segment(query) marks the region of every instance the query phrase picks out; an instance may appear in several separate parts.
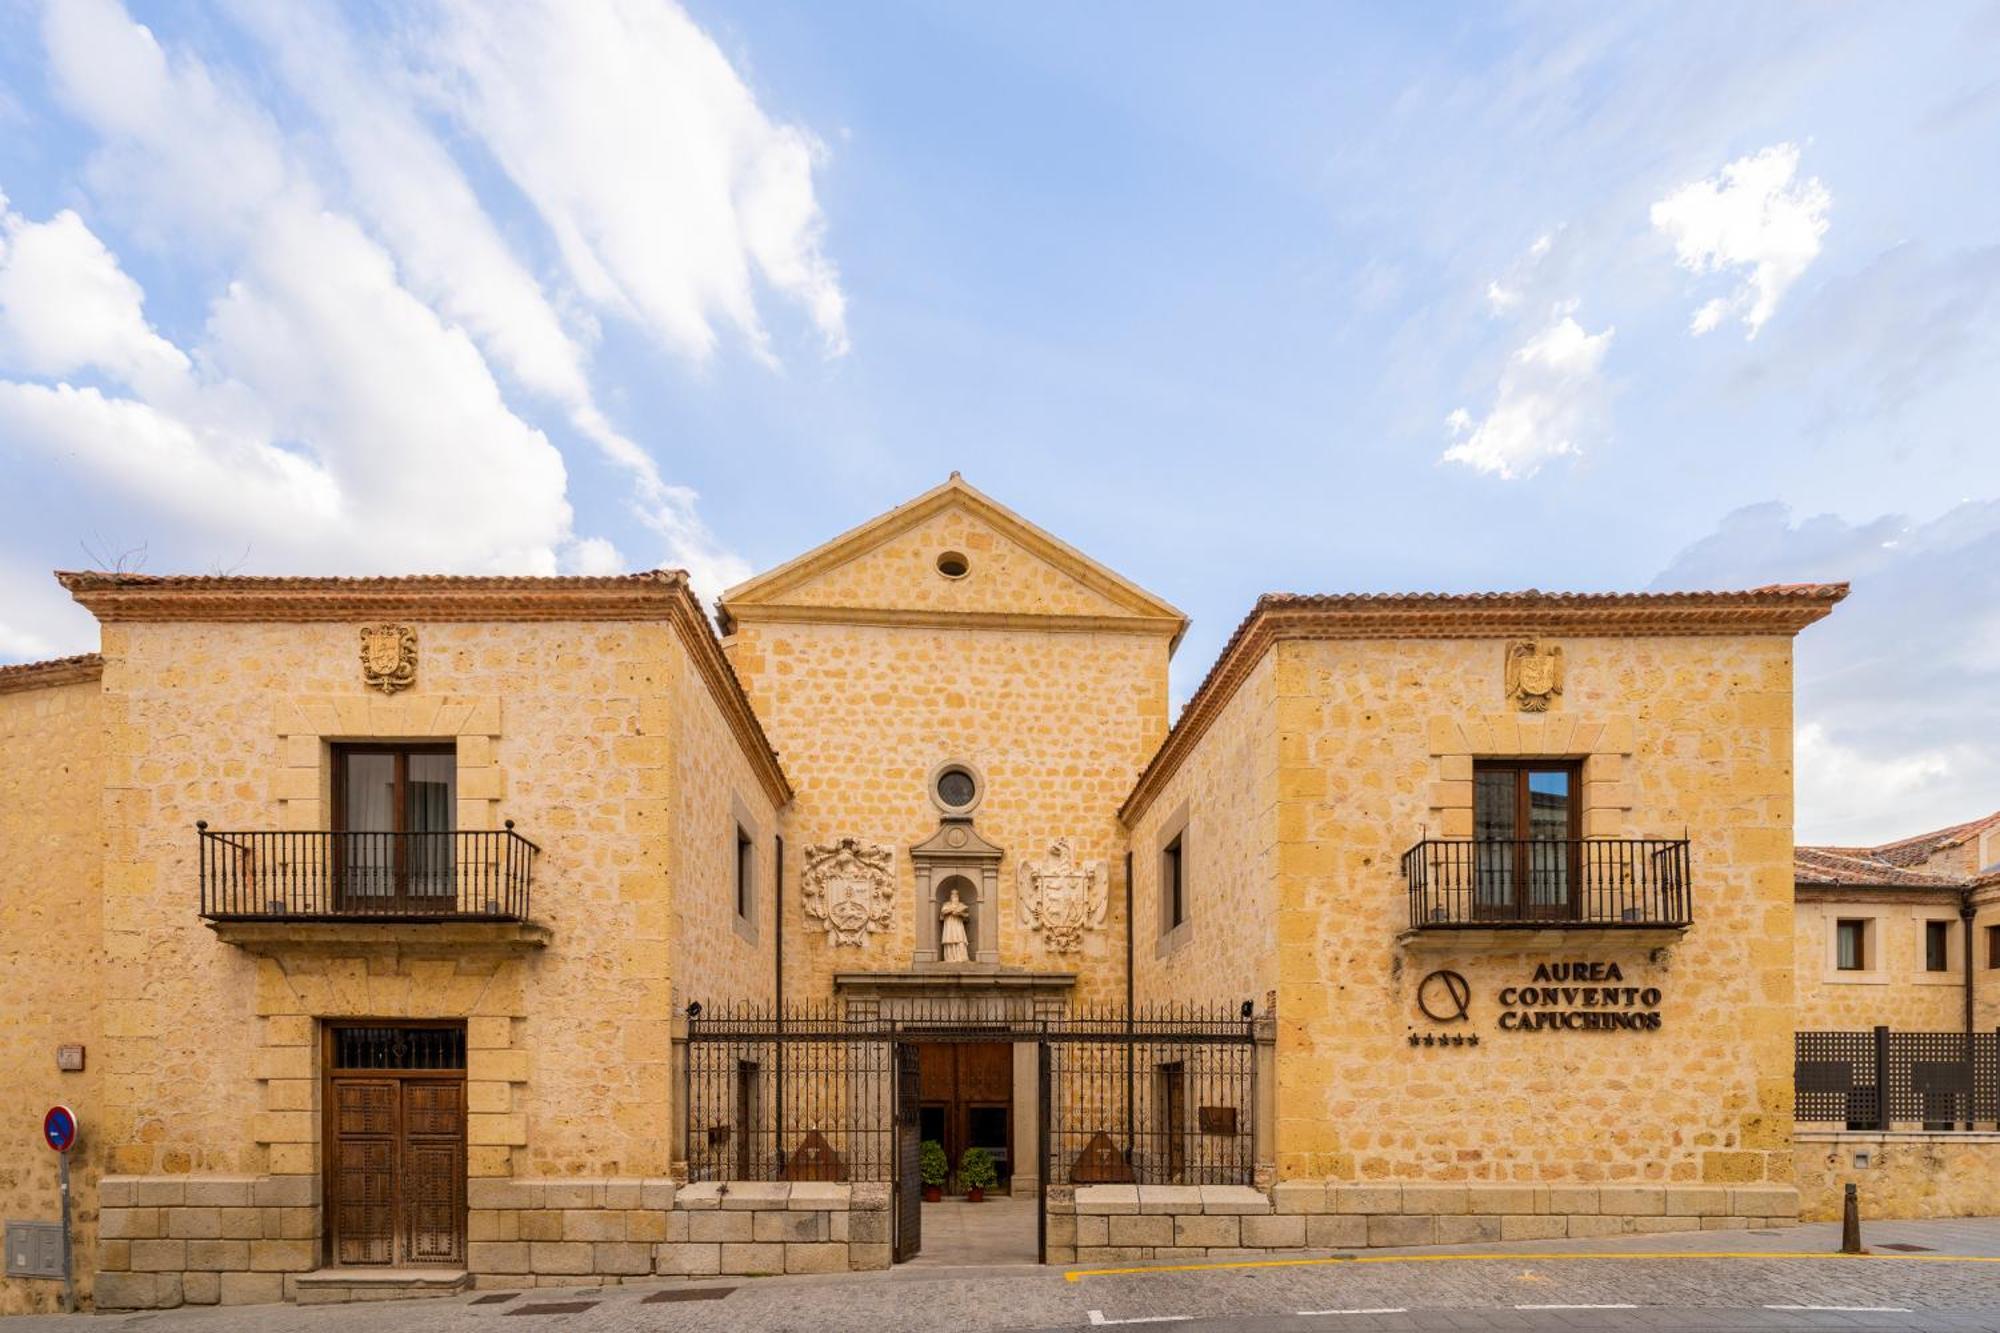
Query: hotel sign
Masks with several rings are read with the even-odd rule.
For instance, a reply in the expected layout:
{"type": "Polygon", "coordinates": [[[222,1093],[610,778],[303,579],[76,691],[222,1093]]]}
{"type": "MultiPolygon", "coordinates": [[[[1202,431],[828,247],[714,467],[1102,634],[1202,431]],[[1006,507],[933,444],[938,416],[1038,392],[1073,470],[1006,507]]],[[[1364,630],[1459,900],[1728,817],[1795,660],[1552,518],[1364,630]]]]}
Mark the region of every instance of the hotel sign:
{"type": "Polygon", "coordinates": [[[1503,987],[1496,997],[1502,1011],[1498,1025],[1501,1031],[1648,1031],[1660,1029],[1662,992],[1656,987],[1628,986],[1616,962],[1575,961],[1537,964],[1528,984],[1503,987]]]}

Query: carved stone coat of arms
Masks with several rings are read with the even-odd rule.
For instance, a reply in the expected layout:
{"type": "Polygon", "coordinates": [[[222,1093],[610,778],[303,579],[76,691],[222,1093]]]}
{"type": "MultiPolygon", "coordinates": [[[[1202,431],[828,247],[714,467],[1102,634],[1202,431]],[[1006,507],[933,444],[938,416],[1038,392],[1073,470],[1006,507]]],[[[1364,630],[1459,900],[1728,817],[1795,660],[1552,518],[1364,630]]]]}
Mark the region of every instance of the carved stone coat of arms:
{"type": "Polygon", "coordinates": [[[807,846],[802,881],[805,915],[823,924],[833,945],[864,946],[869,934],[890,929],[895,892],[893,850],[847,836],[833,843],[807,846]]]}
{"type": "Polygon", "coordinates": [[[1039,931],[1050,950],[1057,953],[1076,952],[1086,931],[1102,928],[1107,910],[1107,878],[1104,861],[1078,861],[1069,838],[1060,838],[1053,843],[1046,858],[1024,861],[1019,872],[1019,903],[1024,922],[1039,931]]]}
{"type": "Polygon", "coordinates": [[[408,626],[384,624],[364,627],[360,632],[360,650],[364,681],[367,686],[391,694],[414,684],[417,671],[417,642],[415,630],[408,626]]]}
{"type": "Polygon", "coordinates": [[[1546,712],[1555,698],[1561,695],[1563,687],[1564,661],[1561,647],[1533,641],[1516,642],[1509,647],[1506,662],[1506,688],[1508,696],[1523,712],[1546,712]]]}

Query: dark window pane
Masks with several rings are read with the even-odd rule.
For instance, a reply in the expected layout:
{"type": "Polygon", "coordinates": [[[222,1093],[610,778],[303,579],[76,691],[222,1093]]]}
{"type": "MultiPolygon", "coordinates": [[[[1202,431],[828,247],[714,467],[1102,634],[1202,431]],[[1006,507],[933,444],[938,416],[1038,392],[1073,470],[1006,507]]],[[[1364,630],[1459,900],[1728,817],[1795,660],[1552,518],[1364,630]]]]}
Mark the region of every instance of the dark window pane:
{"type": "Polygon", "coordinates": [[[1948,951],[1950,924],[1942,921],[1931,921],[1925,923],[1925,963],[1927,971],[1940,972],[1949,971],[1948,951]]]}

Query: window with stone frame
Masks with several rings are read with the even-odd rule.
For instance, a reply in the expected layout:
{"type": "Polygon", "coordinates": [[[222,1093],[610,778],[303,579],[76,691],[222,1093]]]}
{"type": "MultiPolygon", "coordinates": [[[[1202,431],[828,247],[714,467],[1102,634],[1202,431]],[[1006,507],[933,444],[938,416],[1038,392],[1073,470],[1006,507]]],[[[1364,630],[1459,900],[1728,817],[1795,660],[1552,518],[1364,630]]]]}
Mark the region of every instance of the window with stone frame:
{"type": "Polygon", "coordinates": [[[1175,835],[1162,850],[1160,875],[1162,932],[1171,931],[1187,921],[1184,842],[1185,832],[1175,835]]]}
{"type": "Polygon", "coordinates": [[[1945,972],[1950,970],[1949,953],[1951,923],[1943,920],[1926,920],[1924,924],[1924,967],[1927,972],[1945,972]]]}
{"type": "Polygon", "coordinates": [[[1836,968],[1842,971],[1864,971],[1868,969],[1869,923],[1866,919],[1841,919],[1836,922],[1836,968]]]}
{"type": "Polygon", "coordinates": [[[734,874],[735,882],[735,913],[739,919],[748,922],[752,917],[754,906],[754,843],[748,831],[739,823],[734,826],[736,838],[734,874]]]}

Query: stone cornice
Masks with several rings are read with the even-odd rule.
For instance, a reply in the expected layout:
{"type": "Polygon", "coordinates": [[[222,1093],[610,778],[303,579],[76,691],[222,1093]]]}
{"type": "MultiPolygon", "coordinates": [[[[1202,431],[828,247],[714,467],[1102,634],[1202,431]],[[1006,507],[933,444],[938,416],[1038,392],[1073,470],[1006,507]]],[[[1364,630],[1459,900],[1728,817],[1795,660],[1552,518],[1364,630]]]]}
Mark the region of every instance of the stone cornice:
{"type": "Polygon", "coordinates": [[[1955,906],[1962,901],[1965,891],[1962,887],[1949,885],[1919,886],[1865,885],[1843,885],[1796,883],[1794,890],[1795,901],[1800,903],[1875,904],[1891,904],[1930,903],[1955,906]]]}
{"type": "Polygon", "coordinates": [[[1575,637],[1679,637],[1709,635],[1793,635],[1827,614],[1848,592],[1848,584],[1775,585],[1746,591],[1597,594],[1526,592],[1463,594],[1265,594],[1238,626],[1207,675],[1136,782],[1118,814],[1128,826],[1142,814],[1272,644],[1281,639],[1314,640],[1500,638],[1560,635],[1575,637]]]}
{"type": "Polygon", "coordinates": [[[1187,623],[1178,618],[1110,615],[1082,615],[962,611],[766,603],[762,604],[739,604],[731,608],[731,628],[752,623],[796,623],[888,627],[914,627],[967,630],[1005,630],[1062,633],[1124,633],[1176,638],[1187,623]]]}
{"type": "Polygon", "coordinates": [[[98,681],[102,678],[103,658],[98,654],[92,653],[35,662],[0,666],[0,693],[9,693],[81,683],[98,681]]]}
{"type": "Polygon", "coordinates": [[[312,623],[387,619],[425,623],[608,621],[669,622],[775,805],[788,804],[793,792],[735,673],[723,655],[712,624],[693,595],[683,570],[656,570],[616,576],[569,576],[217,577],[58,572],[56,577],[76,600],[104,622],[312,623]]]}

